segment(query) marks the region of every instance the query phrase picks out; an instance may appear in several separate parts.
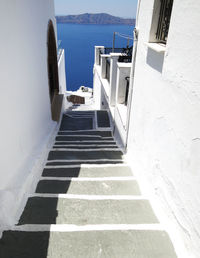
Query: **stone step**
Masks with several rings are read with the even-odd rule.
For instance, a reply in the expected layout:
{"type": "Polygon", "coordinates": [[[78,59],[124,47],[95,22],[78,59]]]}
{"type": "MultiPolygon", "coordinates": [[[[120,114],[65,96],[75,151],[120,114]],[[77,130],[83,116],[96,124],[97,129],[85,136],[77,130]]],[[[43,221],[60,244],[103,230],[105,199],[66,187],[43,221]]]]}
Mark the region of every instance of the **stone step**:
{"type": "Polygon", "coordinates": [[[122,181],[117,180],[111,181],[112,180],[106,181],[82,181],[60,180],[43,180],[39,181],[39,182],[36,189],[36,193],[60,193],[69,194],[92,195],[140,195],[140,192],[139,187],[136,181],[130,178],[129,181],[122,181]]]}
{"type": "Polygon", "coordinates": [[[85,225],[108,224],[148,224],[159,223],[148,201],[146,200],[100,200],[70,199],[60,198],[38,197],[30,197],[28,201],[20,219],[19,225],[28,224],[62,224],[85,225]]]}
{"type": "Polygon", "coordinates": [[[112,132],[110,131],[89,131],[85,130],[83,131],[79,131],[75,132],[77,131],[73,132],[71,131],[70,133],[69,131],[61,132],[59,130],[58,135],[96,135],[104,137],[112,137],[112,132]]]}
{"type": "Polygon", "coordinates": [[[79,118],[83,119],[87,118],[85,119],[90,118],[94,118],[94,115],[92,114],[66,114],[67,117],[75,118],[79,118]]]}
{"type": "Polygon", "coordinates": [[[104,166],[98,167],[84,167],[56,168],[44,168],[42,176],[45,177],[92,177],[96,178],[101,177],[109,177],[132,176],[132,174],[131,169],[127,166],[119,166],[115,165],[117,166],[113,166],[103,167],[104,166]]]}
{"type": "Polygon", "coordinates": [[[93,118],[74,118],[67,116],[64,115],[61,122],[60,129],[61,131],[66,130],[88,130],[93,129],[93,118]]]}
{"type": "Polygon", "coordinates": [[[56,151],[50,151],[49,153],[48,160],[67,160],[71,161],[82,160],[92,160],[109,159],[122,159],[123,153],[120,151],[108,151],[110,150],[104,151],[81,151],[58,151],[54,150],[56,151]]]}
{"type": "Polygon", "coordinates": [[[95,112],[93,111],[67,111],[66,114],[75,115],[94,115],[95,112]]]}
{"type": "Polygon", "coordinates": [[[73,160],[75,161],[54,161],[48,162],[47,161],[46,166],[66,166],[70,165],[71,166],[75,165],[90,164],[94,165],[103,164],[105,165],[110,164],[108,165],[113,164],[124,164],[124,161],[122,160],[83,160],[79,161],[73,160]]]}
{"type": "Polygon", "coordinates": [[[109,118],[108,113],[107,111],[97,111],[97,121],[98,127],[102,127],[107,128],[105,127],[110,127],[110,122],[109,118]]]}
{"type": "Polygon", "coordinates": [[[88,116],[94,116],[95,113],[93,112],[76,112],[72,111],[72,112],[69,111],[65,113],[65,115],[78,116],[83,116],[81,117],[88,116]]]}
{"type": "Polygon", "coordinates": [[[96,150],[94,149],[119,149],[118,146],[109,145],[107,146],[103,145],[97,146],[99,145],[85,145],[81,146],[73,145],[55,145],[54,144],[53,149],[74,149],[78,150],[82,149],[83,150],[92,149],[96,150]]]}
{"type": "Polygon", "coordinates": [[[87,140],[92,141],[96,141],[94,140],[101,141],[114,141],[114,138],[113,137],[109,137],[93,136],[83,136],[79,135],[81,136],[75,135],[77,136],[73,135],[75,136],[66,136],[62,135],[64,136],[58,136],[55,138],[57,142],[58,141],[89,141],[87,140]]]}
{"type": "Polygon", "coordinates": [[[115,141],[100,141],[102,140],[95,141],[89,140],[91,141],[63,141],[55,142],[55,145],[73,145],[71,144],[76,145],[99,145],[97,146],[106,145],[115,145],[117,146],[115,141]]]}
{"type": "Polygon", "coordinates": [[[7,231],[3,233],[3,237],[0,241],[0,257],[5,258],[54,258],[58,257],[63,258],[117,258],[175,258],[177,257],[171,242],[165,231],[139,231],[135,230],[119,231],[110,230],[110,231],[61,232],[33,232],[11,231],[7,231]]]}

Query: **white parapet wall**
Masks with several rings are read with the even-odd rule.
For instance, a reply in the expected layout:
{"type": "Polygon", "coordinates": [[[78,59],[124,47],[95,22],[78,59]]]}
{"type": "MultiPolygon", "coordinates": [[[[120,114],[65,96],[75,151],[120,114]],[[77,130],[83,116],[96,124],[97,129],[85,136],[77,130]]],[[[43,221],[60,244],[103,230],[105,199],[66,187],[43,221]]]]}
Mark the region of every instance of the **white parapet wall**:
{"type": "Polygon", "coordinates": [[[100,68],[101,66],[101,78],[104,79],[106,78],[106,65],[107,59],[110,59],[110,55],[108,54],[102,54],[101,57],[100,68]]]}
{"type": "Polygon", "coordinates": [[[60,49],[60,53],[61,52],[58,59],[58,66],[59,82],[59,94],[63,94],[64,95],[63,102],[63,112],[67,106],[65,105],[67,105],[66,101],[66,97],[65,94],[66,96],[67,87],[66,80],[65,63],[65,53],[64,49],[60,49]]]}
{"type": "MultiPolygon", "coordinates": [[[[127,78],[130,77],[131,67],[132,67],[132,63],[117,63],[116,85],[115,104],[115,132],[116,137],[121,139],[121,143],[123,147],[126,147],[127,135],[128,131],[127,128],[128,120],[127,122],[128,116],[128,107],[126,102],[125,104],[126,96],[126,92],[127,94],[129,93],[125,91],[129,89],[127,89],[127,78]]],[[[128,97],[127,100],[128,102],[128,97]]]]}
{"type": "Polygon", "coordinates": [[[154,26],[152,19],[154,4],[154,0],[141,0],[138,21],[139,37],[134,76],[133,94],[130,126],[129,131],[128,152],[134,171],[151,185],[155,195],[162,205],[166,215],[173,222],[174,228],[178,229],[179,233],[187,248],[188,252],[183,257],[199,257],[200,249],[200,145],[200,43],[200,34],[199,30],[200,12],[200,1],[193,0],[189,1],[185,0],[181,0],[174,1],[167,43],[165,47],[161,49],[159,44],[152,42],[152,26],[154,26]]]}
{"type": "Polygon", "coordinates": [[[102,46],[95,46],[95,65],[100,65],[101,61],[101,54],[104,54],[104,48],[106,47],[102,46]]]}
{"type": "MultiPolygon", "coordinates": [[[[54,13],[54,4],[53,0],[44,0],[40,1],[32,0],[22,0],[18,1],[8,0],[2,0],[0,3],[0,16],[1,38],[0,47],[1,51],[0,66],[1,71],[0,82],[1,87],[0,102],[1,121],[0,152],[1,156],[0,169],[0,231],[16,223],[19,213],[19,208],[23,206],[28,195],[35,188],[34,179],[42,172],[40,164],[45,161],[40,158],[45,158],[45,151],[51,135],[57,124],[51,120],[51,110],[49,92],[47,56],[47,35],[49,20],[53,21],[55,32],[56,30],[56,25],[54,13]]],[[[64,77],[59,80],[64,88],[64,77]]],[[[60,73],[64,73],[62,64],[60,73]]]]}
{"type": "Polygon", "coordinates": [[[115,106],[116,104],[116,91],[117,85],[116,87],[117,77],[117,64],[119,57],[120,55],[121,57],[121,53],[111,53],[110,56],[110,95],[109,93],[110,99],[109,97],[109,102],[111,106],[115,106]]]}
{"type": "Polygon", "coordinates": [[[93,95],[95,107],[98,110],[105,109],[109,109],[109,87],[110,87],[108,82],[107,79],[103,79],[101,76],[101,67],[96,65],[94,67],[94,74],[93,83],[94,81],[93,90],[93,95]]]}
{"type": "Polygon", "coordinates": [[[127,77],[130,77],[130,73],[132,65],[132,63],[117,63],[117,79],[116,86],[117,84],[116,102],[118,104],[125,104],[126,90],[127,81],[127,77]]]}
{"type": "MultiPolygon", "coordinates": [[[[99,63],[95,63],[93,72],[94,74],[94,85],[93,85],[95,105],[97,109],[106,109],[110,112],[110,116],[112,120],[113,126],[113,131],[116,138],[121,147],[124,148],[126,147],[127,133],[127,127],[128,107],[125,103],[126,85],[127,84],[126,77],[130,77],[132,63],[118,63],[118,60],[122,53],[111,53],[109,54],[100,54],[101,60],[99,63]],[[107,71],[107,57],[110,61],[110,69],[111,70],[107,71]],[[121,101],[118,100],[121,99],[121,101]]],[[[95,55],[99,56],[99,49],[101,48],[103,53],[104,49],[103,47],[95,47],[95,55]]]]}
{"type": "Polygon", "coordinates": [[[67,89],[66,81],[65,64],[65,53],[64,49],[60,49],[60,53],[61,52],[58,59],[58,66],[59,82],[59,93],[61,94],[65,94],[67,89]]]}

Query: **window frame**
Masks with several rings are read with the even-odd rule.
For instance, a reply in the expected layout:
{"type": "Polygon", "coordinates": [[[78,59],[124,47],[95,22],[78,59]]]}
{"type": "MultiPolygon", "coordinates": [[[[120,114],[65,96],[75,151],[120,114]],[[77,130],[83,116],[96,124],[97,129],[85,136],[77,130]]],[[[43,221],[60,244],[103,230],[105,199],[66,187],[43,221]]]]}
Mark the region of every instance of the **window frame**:
{"type": "Polygon", "coordinates": [[[158,43],[161,43],[166,45],[169,31],[171,16],[173,4],[173,0],[160,0],[160,9],[158,22],[157,27],[156,35],[156,39],[158,43]]]}

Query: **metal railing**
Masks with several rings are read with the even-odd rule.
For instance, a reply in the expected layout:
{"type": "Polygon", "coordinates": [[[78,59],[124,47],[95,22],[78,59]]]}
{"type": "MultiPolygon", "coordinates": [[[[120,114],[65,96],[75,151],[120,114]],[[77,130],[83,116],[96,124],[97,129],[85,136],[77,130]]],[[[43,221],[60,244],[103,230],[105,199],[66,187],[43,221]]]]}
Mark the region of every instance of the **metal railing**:
{"type": "Polygon", "coordinates": [[[132,53],[133,47],[126,47],[128,48],[123,48],[122,54],[123,55],[119,57],[118,62],[130,63],[132,60],[132,53]]]}
{"type": "Polygon", "coordinates": [[[156,35],[156,39],[161,43],[166,44],[167,39],[168,35],[169,28],[171,16],[172,8],[173,4],[173,0],[160,0],[161,2],[160,12],[159,17],[157,30],[156,35]]]}
{"type": "Polygon", "coordinates": [[[105,48],[104,51],[105,54],[116,53],[120,53],[123,55],[119,57],[118,61],[121,62],[128,63],[132,61],[132,51],[133,47],[128,47],[126,48],[114,48],[114,51],[113,48],[105,48]]]}
{"type": "Polygon", "coordinates": [[[123,55],[119,57],[118,62],[129,63],[133,62],[132,61],[132,56],[123,55]]]}
{"type": "Polygon", "coordinates": [[[99,51],[99,65],[101,65],[101,56],[102,54],[106,54],[109,55],[111,53],[120,53],[123,55],[119,56],[118,62],[121,62],[128,63],[132,62],[132,51],[133,47],[121,48],[115,48],[113,52],[113,48],[109,48],[107,47],[103,49],[105,50],[104,51],[100,50],[99,51]]]}
{"type": "Polygon", "coordinates": [[[104,47],[104,54],[117,53],[122,53],[124,48],[113,48],[115,49],[106,47],[105,49],[104,47]]]}
{"type": "Polygon", "coordinates": [[[109,83],[110,81],[110,58],[106,58],[106,78],[108,81],[109,83]]]}

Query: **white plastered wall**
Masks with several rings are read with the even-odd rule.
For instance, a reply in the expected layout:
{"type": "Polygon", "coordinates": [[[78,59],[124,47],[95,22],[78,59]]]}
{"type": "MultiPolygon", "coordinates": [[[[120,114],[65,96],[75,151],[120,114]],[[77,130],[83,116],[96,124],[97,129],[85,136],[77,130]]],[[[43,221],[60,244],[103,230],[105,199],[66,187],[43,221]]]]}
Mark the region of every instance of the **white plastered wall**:
{"type": "Polygon", "coordinates": [[[58,61],[58,66],[59,82],[59,93],[61,94],[65,94],[67,89],[66,85],[66,81],[65,66],[65,52],[63,48],[62,53],[58,61]]]}
{"type": "Polygon", "coordinates": [[[0,216],[0,231],[6,227],[16,223],[17,213],[21,203],[24,203],[24,199],[31,184],[32,172],[43,151],[51,133],[56,124],[51,119],[48,79],[47,64],[47,35],[48,23],[51,18],[55,26],[54,9],[54,5],[53,0],[0,0],[0,31],[1,35],[0,48],[0,69],[1,73],[0,80],[0,110],[1,114],[0,141],[0,205],[1,209],[0,216]]]}
{"type": "Polygon", "coordinates": [[[154,193],[162,203],[167,216],[171,219],[179,231],[191,257],[199,257],[200,249],[200,130],[200,36],[199,24],[200,20],[200,2],[195,0],[174,0],[174,4],[172,14],[168,40],[165,54],[155,52],[144,44],[149,41],[154,0],[141,0],[140,10],[138,23],[139,37],[135,73],[128,145],[128,154],[131,159],[134,170],[136,172],[153,186],[154,193]]]}

